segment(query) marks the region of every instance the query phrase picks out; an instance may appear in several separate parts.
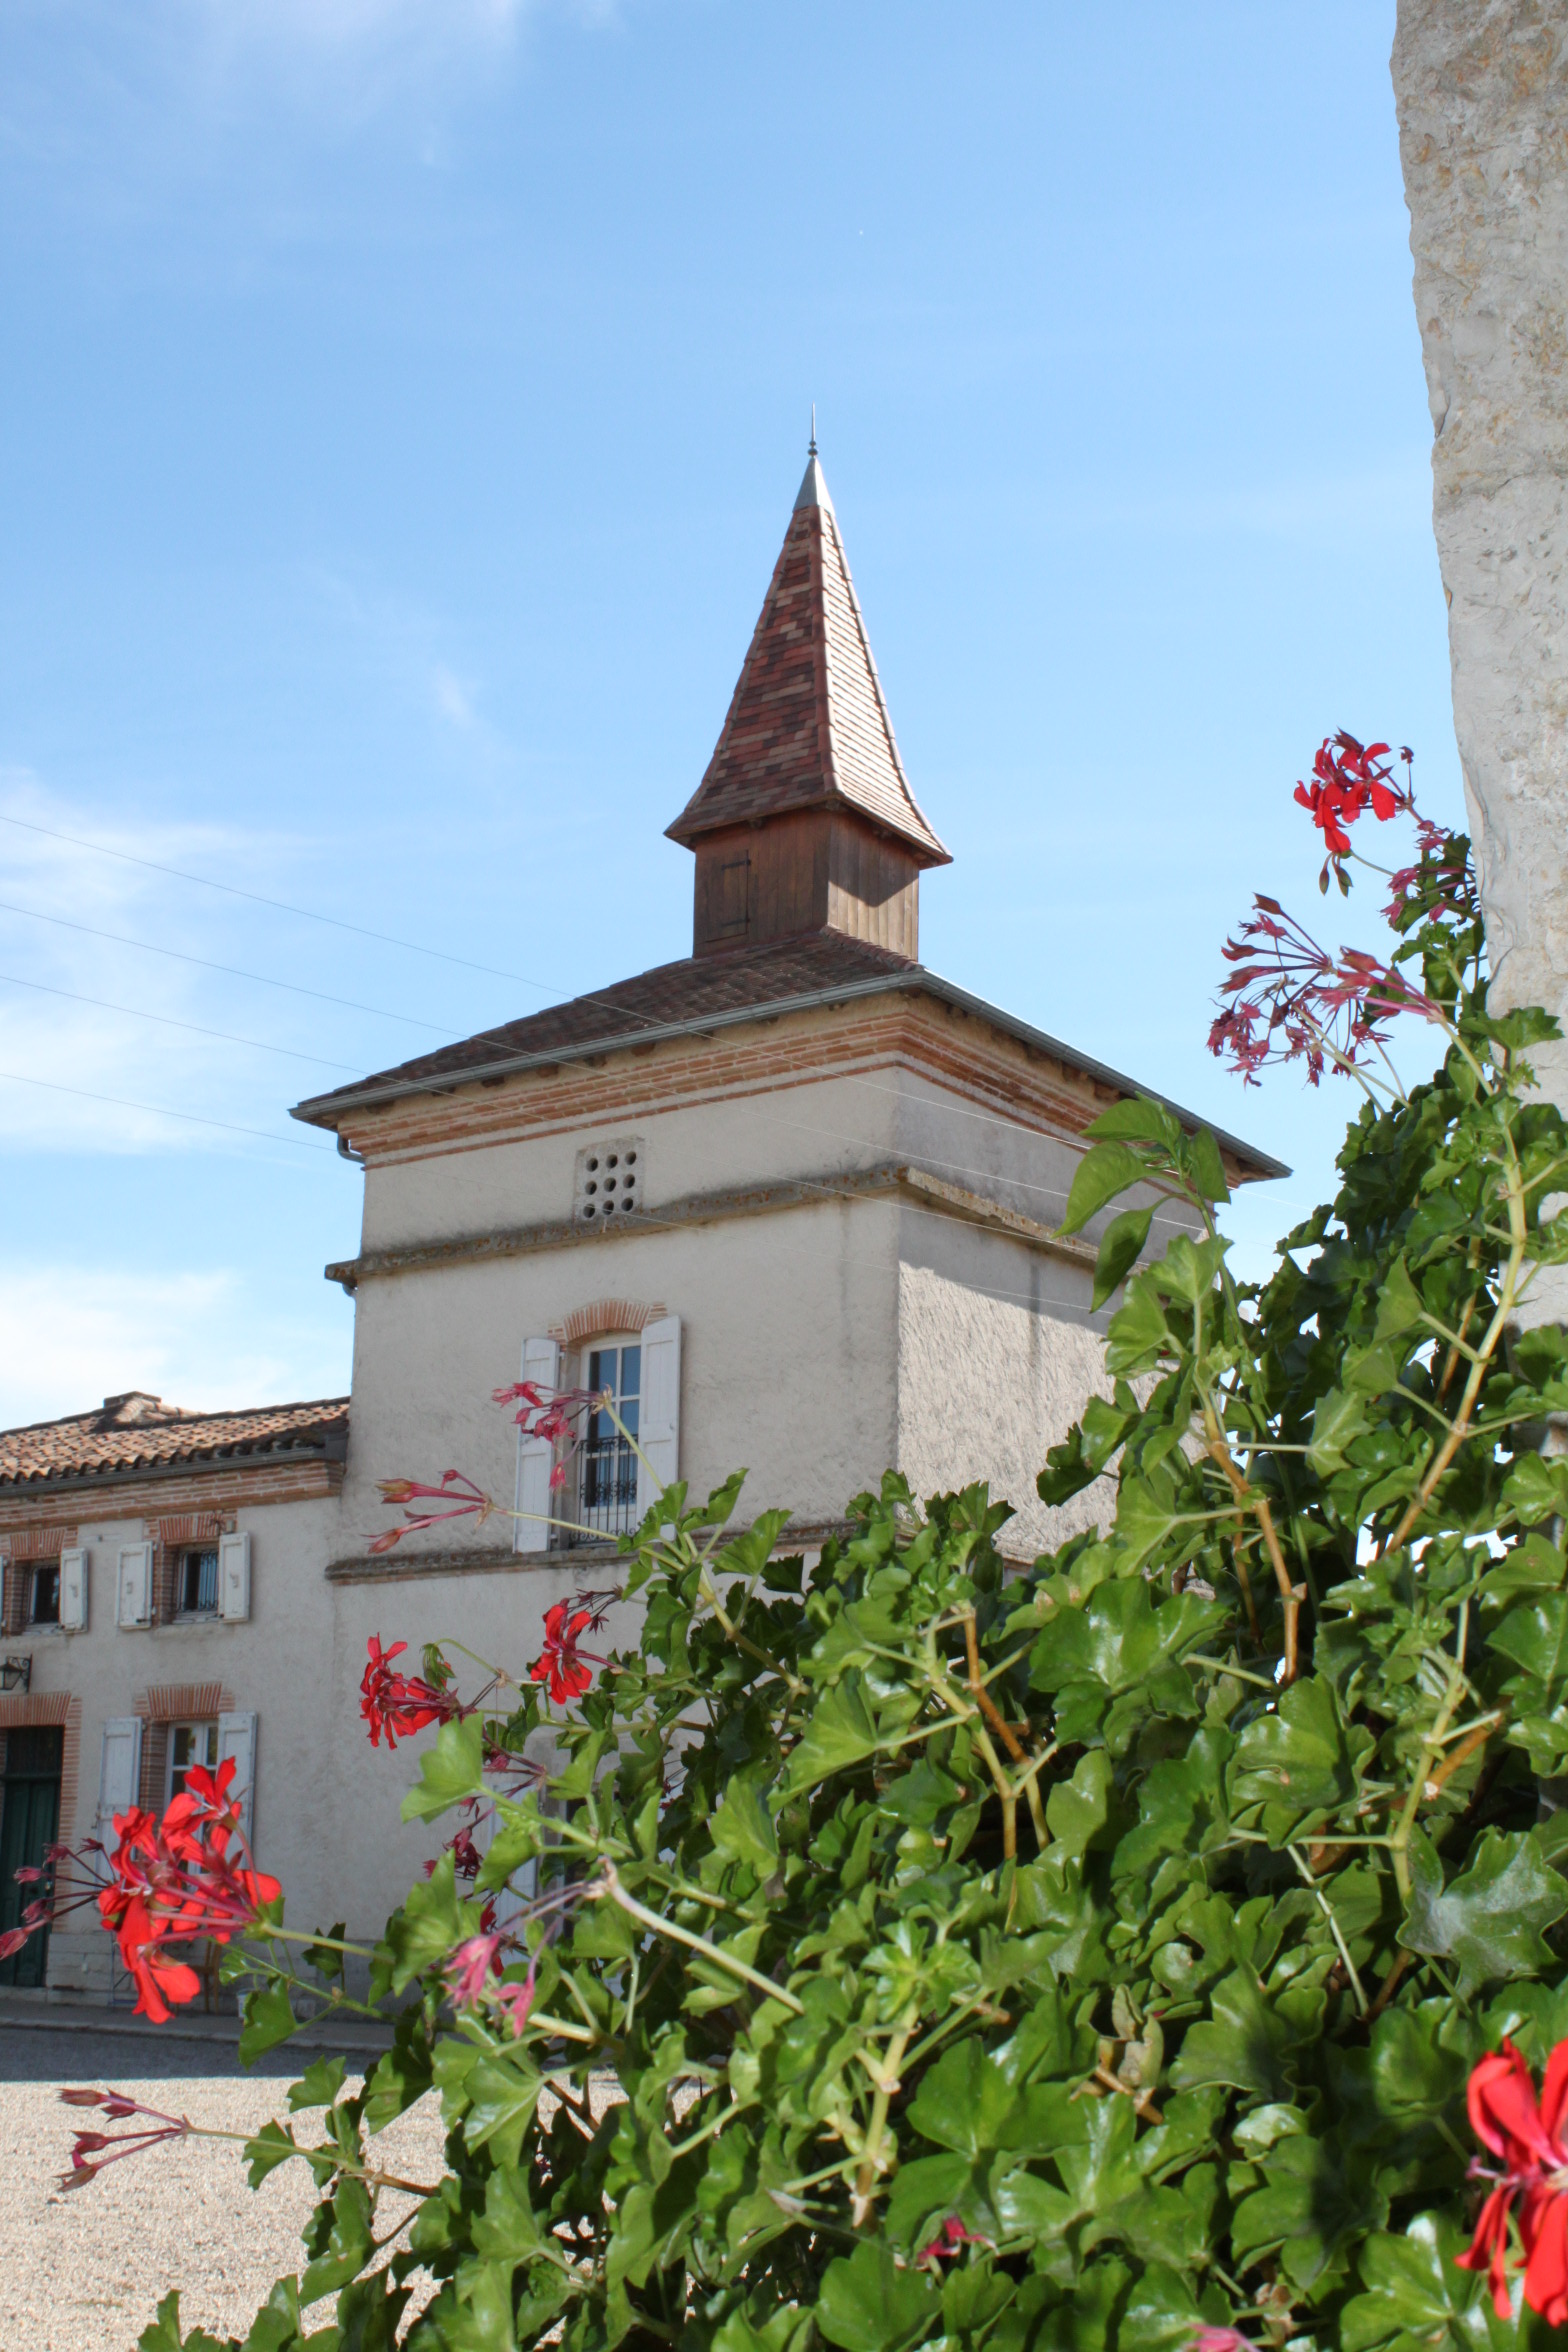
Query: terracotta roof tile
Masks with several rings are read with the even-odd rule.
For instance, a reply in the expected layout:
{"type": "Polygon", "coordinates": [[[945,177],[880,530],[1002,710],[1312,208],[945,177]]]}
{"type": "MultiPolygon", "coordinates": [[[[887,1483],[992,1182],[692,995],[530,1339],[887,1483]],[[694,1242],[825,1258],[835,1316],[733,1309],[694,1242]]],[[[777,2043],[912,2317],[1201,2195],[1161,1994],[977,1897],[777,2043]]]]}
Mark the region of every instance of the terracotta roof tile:
{"type": "Polygon", "coordinates": [[[0,1432],[0,1489],[51,1480],[125,1472],[180,1463],[230,1462],[304,1450],[322,1452],[330,1440],[347,1436],[350,1400],[341,1398],[219,1413],[188,1412],[139,1391],[107,1399],[98,1410],[0,1432]]]}
{"type": "Polygon", "coordinates": [[[830,498],[813,454],[717,747],[695,795],[667,833],[688,846],[712,831],[811,807],[851,807],[912,848],[922,866],[950,862],[948,854],[917,804],[905,776],[830,498]]]}
{"type": "Polygon", "coordinates": [[[420,1080],[450,1081],[512,1057],[564,1052],[601,1042],[627,1044],[647,1030],[765,1007],[776,1001],[918,972],[920,967],[896,952],[838,932],[824,931],[682,959],[496,1028],[332,1091],[300,1106],[297,1115],[330,1123],[331,1106],[382,1085],[420,1080]]]}

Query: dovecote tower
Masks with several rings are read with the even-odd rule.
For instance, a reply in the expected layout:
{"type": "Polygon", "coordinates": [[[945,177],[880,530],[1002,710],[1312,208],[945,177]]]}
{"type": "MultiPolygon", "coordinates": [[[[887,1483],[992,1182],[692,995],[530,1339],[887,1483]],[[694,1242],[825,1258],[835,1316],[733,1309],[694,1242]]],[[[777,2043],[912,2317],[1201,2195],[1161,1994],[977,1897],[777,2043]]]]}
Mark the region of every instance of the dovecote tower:
{"type": "Polygon", "coordinates": [[[669,837],[695,850],[694,955],[823,931],[833,931],[917,958],[919,872],[951,859],[910,792],[814,440],[782,547],[715,752],[693,798],[668,830],[669,837]]]}

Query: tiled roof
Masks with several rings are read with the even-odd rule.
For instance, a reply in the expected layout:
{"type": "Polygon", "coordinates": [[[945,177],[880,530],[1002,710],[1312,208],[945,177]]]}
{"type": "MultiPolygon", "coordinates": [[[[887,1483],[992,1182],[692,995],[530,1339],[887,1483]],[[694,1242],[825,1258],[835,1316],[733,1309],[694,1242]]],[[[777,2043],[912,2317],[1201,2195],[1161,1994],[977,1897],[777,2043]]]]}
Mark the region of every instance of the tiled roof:
{"type": "Polygon", "coordinates": [[[230,1463],[305,1452],[324,1453],[332,1440],[346,1438],[350,1400],[341,1398],[219,1413],[188,1412],[140,1391],[109,1398],[95,1411],[0,1432],[0,1490],[46,1481],[128,1473],[175,1464],[230,1463]]]}
{"type": "Polygon", "coordinates": [[[768,1007],[778,1001],[920,972],[920,968],[895,952],[835,931],[823,931],[682,959],[440,1049],[300,1105],[297,1115],[307,1119],[380,1087],[428,1079],[447,1082],[516,1057],[564,1053],[590,1045],[626,1043],[647,1032],[768,1007]]]}
{"type": "MultiPolygon", "coordinates": [[[[887,993],[921,995],[985,1022],[1030,1049],[1124,1095],[1154,1094],[1190,1128],[1200,1123],[1178,1104],[1048,1034],[971,994],[900,954],[839,932],[824,931],[787,939],[731,948],[665,965],[347,1085],[294,1107],[293,1116],[332,1130],[352,1111],[541,1066],[657,1039],[707,1033],[753,1017],[808,1010],[887,993]]],[[[1283,1164],[1217,1128],[1216,1137],[1256,1176],[1289,1174],[1283,1164]]]]}
{"type": "Polygon", "coordinates": [[[830,498],[813,453],[718,744],[696,794],[667,832],[685,845],[718,829],[808,808],[851,807],[912,848],[922,866],[950,862],[948,854],[915,801],[903,770],[830,498]]]}

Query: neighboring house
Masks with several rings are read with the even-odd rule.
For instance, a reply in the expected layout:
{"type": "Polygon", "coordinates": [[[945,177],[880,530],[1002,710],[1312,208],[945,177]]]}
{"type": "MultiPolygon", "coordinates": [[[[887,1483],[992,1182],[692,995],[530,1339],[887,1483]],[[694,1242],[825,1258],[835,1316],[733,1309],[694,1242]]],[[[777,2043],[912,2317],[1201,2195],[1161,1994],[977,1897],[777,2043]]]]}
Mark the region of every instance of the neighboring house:
{"type": "MultiPolygon", "coordinates": [[[[296,1800],[295,1776],[319,1736],[318,1650],[302,1622],[332,1543],[347,1442],[348,1399],[224,1413],[185,1413],[135,1392],[108,1398],[97,1411],[0,1434],[0,1557],[3,1563],[3,1642],[0,1646],[0,1928],[15,1925],[26,1894],[12,1876],[57,1838],[75,1843],[107,1833],[113,1813],[137,1803],[162,1809],[191,1765],[235,1757],[240,1778],[280,1823],[296,1800]]],[[[37,1985],[46,1962],[51,1985],[101,1998],[111,1993],[113,1944],[82,1915],[0,1967],[0,1984],[37,1985]]]]}
{"type": "MultiPolygon", "coordinates": [[[[252,1714],[259,1855],[286,1882],[296,1923],[376,1929],[422,1852],[397,1819],[415,1757],[368,1748],[356,1694],[368,1634],[419,1644],[444,1635],[517,1672],[536,1654],[544,1609],[578,1587],[613,1582],[616,1536],[637,1522],[660,1480],[705,1493],[744,1465],[743,1515],[786,1506],[789,1546],[820,1545],[856,1492],[896,1467],[919,1493],[982,1477],[1019,1508],[1002,1546],[1022,1560],[1094,1514],[1047,1512],[1034,1495],[1037,1469],[1101,1378],[1102,1319],[1089,1311],[1093,1242],[1055,1236],[1087,1124],[1135,1084],[935,975],[918,963],[919,874],[949,860],[904,775],[828,494],[813,452],[716,753],[671,835],[695,852],[693,954],[298,1106],[365,1169],[362,1249],[329,1271],[356,1299],[351,1442],[342,1461],[343,1406],[281,1408],[318,1432],[321,1496],[232,1523],[255,1536],[252,1622],[230,1632],[171,1621],[135,1642],[111,1627],[112,1675],[85,1649],[36,1644],[34,1691],[81,1710],[82,1774],[117,1787],[108,1746],[153,1684],[141,1650],[186,1642],[179,1682],[224,1687],[201,1719],[219,1728],[252,1714]],[[647,1460],[639,1462],[602,1418],[567,1459],[518,1435],[491,1392],[516,1378],[614,1392],[647,1460]],[[454,1468],[521,1513],[409,1534],[391,1553],[368,1548],[393,1521],[377,1482],[454,1468]]],[[[160,1538],[117,1496],[114,1521],[72,1507],[68,1546],[110,1559],[160,1538]]],[[[1283,1174],[1275,1161],[1222,1137],[1233,1181],[1283,1174]]],[[[236,1426],[265,1416],[211,1416],[176,1427],[236,1426]]],[[[61,1936],[51,1982],[72,1978],[61,1936]]]]}

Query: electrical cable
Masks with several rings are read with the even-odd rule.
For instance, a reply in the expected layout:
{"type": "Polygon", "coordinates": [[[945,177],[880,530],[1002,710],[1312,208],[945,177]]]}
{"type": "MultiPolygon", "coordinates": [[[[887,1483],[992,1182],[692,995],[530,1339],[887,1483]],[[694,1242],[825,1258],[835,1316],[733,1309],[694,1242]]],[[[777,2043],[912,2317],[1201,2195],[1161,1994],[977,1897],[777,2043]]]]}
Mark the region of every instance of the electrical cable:
{"type": "Polygon", "coordinates": [[[295,1147],[335,1154],[335,1146],[314,1145],[305,1138],[249,1128],[196,1115],[44,1080],[20,1073],[0,1071],[0,1081],[32,1086],[92,1101],[265,1140],[272,1144],[286,1143],[295,1147]]]}
{"type": "MultiPolygon", "coordinates": [[[[509,979],[547,998],[554,993],[551,986],[520,974],[390,935],[329,915],[156,861],[93,840],[0,812],[0,822],[98,854],[361,937],[490,976],[509,979]]],[[[577,1000],[617,1011],[624,1009],[607,999],[592,996],[577,1000]]],[[[637,1014],[631,1016],[646,1026],[656,1025],[654,1017],[637,1014]]]]}
{"type": "Polygon", "coordinates": [[[463,1042],[463,1033],[409,1016],[385,1010],[197,956],[181,951],[0,900],[0,913],[15,914],[220,973],[409,1026],[419,1027],[447,1040],[463,1042]]]}
{"type": "Polygon", "coordinates": [[[310,1063],[316,1066],[358,1074],[357,1067],[270,1043],[225,1032],[136,1008],[0,972],[0,984],[11,985],[185,1031],[189,1033],[310,1063]]]}

